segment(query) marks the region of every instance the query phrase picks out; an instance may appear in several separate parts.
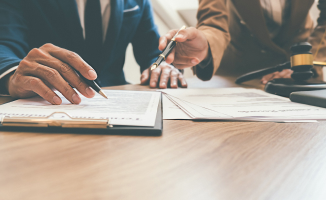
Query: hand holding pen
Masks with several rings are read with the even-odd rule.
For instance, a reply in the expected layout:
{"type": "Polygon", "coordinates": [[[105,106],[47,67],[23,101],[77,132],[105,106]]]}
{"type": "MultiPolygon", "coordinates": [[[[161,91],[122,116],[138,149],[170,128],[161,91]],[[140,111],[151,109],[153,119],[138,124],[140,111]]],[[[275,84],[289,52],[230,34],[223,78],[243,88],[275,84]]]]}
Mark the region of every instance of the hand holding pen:
{"type": "Polygon", "coordinates": [[[73,88],[74,86],[82,95],[88,98],[94,97],[95,91],[99,89],[99,86],[95,87],[95,82],[94,81],[97,77],[95,70],[82,59],[78,54],[56,46],[52,44],[46,44],[38,48],[32,49],[25,58],[23,58],[18,67],[12,75],[10,75],[6,84],[9,94],[15,98],[26,98],[38,95],[40,96],[52,104],[57,105],[61,104],[62,102],[61,98],[53,91],[54,89],[58,91],[69,101],[74,104],[78,104],[82,101],[79,95],[73,88]]]}
{"type": "Polygon", "coordinates": [[[174,66],[179,69],[184,69],[190,67],[196,66],[205,59],[208,59],[209,55],[209,46],[206,37],[203,32],[195,28],[191,27],[190,28],[179,30],[173,30],[169,31],[166,35],[161,37],[159,43],[159,48],[162,52],[166,48],[168,48],[168,44],[170,44],[173,39],[177,43],[175,47],[167,57],[166,55],[165,61],[168,63],[173,63],[174,66]]]}

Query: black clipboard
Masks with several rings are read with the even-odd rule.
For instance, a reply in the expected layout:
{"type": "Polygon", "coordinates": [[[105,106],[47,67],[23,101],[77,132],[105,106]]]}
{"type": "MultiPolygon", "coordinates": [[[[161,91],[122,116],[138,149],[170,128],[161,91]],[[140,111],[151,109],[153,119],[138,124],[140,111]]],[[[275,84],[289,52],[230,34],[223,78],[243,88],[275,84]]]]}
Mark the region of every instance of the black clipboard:
{"type": "Polygon", "coordinates": [[[78,128],[79,127],[73,128],[51,127],[22,127],[8,126],[4,126],[0,122],[0,131],[5,131],[12,132],[10,131],[19,132],[32,132],[55,133],[66,133],[85,134],[108,135],[122,135],[145,136],[161,136],[163,129],[163,119],[162,98],[162,94],[159,101],[156,119],[154,127],[136,126],[123,126],[115,125],[112,127],[108,127],[104,129],[78,128]]]}

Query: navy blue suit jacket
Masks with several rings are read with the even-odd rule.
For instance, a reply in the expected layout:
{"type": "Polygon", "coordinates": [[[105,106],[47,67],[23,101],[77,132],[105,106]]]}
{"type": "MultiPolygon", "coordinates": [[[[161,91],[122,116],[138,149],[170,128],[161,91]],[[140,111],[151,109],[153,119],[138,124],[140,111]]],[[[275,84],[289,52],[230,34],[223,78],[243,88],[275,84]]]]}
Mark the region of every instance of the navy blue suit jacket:
{"type": "MultiPolygon", "coordinates": [[[[83,33],[79,18],[75,0],[0,0],[0,74],[12,67],[19,64],[20,62],[32,48],[38,48],[47,43],[51,43],[55,45],[75,52],[81,55],[84,43],[83,33]]],[[[102,86],[106,86],[126,84],[123,69],[127,44],[132,43],[135,57],[142,71],[149,67],[160,53],[157,48],[158,46],[159,34],[153,20],[153,15],[150,0],[111,0],[111,14],[106,39],[104,43],[101,65],[95,68],[98,74],[98,83],[102,86]],[[130,12],[124,12],[124,10],[133,8],[138,5],[140,8],[130,12]]]]}

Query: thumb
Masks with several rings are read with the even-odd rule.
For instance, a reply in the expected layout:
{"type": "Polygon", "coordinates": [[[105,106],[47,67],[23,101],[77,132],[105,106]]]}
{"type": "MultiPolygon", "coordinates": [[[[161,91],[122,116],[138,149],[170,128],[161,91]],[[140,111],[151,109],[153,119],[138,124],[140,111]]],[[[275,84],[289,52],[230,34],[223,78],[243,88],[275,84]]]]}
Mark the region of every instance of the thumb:
{"type": "Polygon", "coordinates": [[[192,40],[196,38],[198,35],[198,30],[196,28],[192,27],[185,29],[180,31],[178,35],[176,36],[176,40],[174,41],[179,42],[184,42],[188,40],[192,40]]]}
{"type": "Polygon", "coordinates": [[[147,83],[149,79],[149,74],[150,68],[149,68],[145,70],[144,70],[141,76],[141,83],[142,85],[147,83]]]}

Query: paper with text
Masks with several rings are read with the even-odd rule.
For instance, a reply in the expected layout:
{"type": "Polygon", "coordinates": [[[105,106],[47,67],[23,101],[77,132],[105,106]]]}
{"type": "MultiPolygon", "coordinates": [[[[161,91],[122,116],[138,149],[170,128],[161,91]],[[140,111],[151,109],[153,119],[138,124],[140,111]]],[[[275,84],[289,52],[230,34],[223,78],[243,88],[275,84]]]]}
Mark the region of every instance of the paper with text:
{"type": "Polygon", "coordinates": [[[112,90],[102,90],[108,96],[108,100],[98,94],[93,98],[89,99],[80,95],[82,102],[78,105],[72,104],[61,95],[57,93],[63,100],[62,105],[52,105],[40,97],[36,97],[28,99],[21,99],[0,106],[0,116],[21,117],[48,117],[55,112],[64,112],[73,118],[84,119],[109,119],[112,125],[146,126],[154,126],[156,118],[158,106],[161,94],[160,92],[136,91],[112,90]]]}
{"type": "Polygon", "coordinates": [[[280,121],[305,120],[326,119],[326,109],[302,104],[292,102],[287,98],[282,97],[275,95],[273,95],[257,89],[233,88],[219,88],[217,89],[181,89],[175,90],[171,89],[161,90],[171,102],[175,103],[178,107],[194,119],[235,119],[267,121],[280,121]]]}

